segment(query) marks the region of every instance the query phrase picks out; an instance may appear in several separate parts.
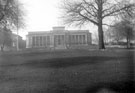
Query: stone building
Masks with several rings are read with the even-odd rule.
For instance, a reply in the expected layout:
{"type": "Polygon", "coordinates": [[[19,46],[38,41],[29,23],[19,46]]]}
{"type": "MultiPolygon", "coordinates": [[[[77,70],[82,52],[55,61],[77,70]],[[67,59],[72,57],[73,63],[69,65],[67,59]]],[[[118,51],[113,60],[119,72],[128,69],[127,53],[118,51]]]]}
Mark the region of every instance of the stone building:
{"type": "Polygon", "coordinates": [[[63,49],[69,48],[73,46],[86,46],[90,45],[92,41],[91,34],[89,31],[90,30],[65,30],[65,27],[53,27],[53,30],[49,31],[41,31],[33,32],[29,32],[26,38],[26,48],[48,48],[63,49]]]}

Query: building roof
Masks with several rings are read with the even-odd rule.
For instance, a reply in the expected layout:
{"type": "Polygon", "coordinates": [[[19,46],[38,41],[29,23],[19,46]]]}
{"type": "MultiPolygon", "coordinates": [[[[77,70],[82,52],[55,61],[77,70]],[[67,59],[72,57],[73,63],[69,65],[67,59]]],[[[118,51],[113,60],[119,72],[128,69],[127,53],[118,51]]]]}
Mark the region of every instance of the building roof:
{"type": "Polygon", "coordinates": [[[47,31],[38,31],[28,32],[28,35],[35,35],[48,34],[52,34],[52,33],[56,34],[59,33],[57,34],[63,33],[61,34],[66,33],[79,33],[77,32],[82,33],[90,33],[89,30],[65,30],[65,27],[63,26],[59,26],[57,27],[53,27],[53,30],[47,31]]]}
{"type": "Polygon", "coordinates": [[[90,33],[89,30],[59,30],[55,31],[53,30],[51,31],[39,31],[33,32],[29,32],[28,35],[33,35],[37,34],[36,35],[46,34],[50,34],[54,33],[52,34],[63,33],[90,33]]]}

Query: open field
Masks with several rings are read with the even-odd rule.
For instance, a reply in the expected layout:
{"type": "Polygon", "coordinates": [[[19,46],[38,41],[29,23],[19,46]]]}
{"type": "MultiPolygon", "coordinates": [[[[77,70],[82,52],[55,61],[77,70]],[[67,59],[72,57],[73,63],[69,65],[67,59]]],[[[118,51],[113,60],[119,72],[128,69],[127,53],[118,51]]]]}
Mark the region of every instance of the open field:
{"type": "MultiPolygon", "coordinates": [[[[126,84],[124,83],[126,83],[132,79],[133,79],[133,63],[135,58],[134,55],[134,51],[128,50],[107,50],[103,51],[93,50],[62,50],[60,51],[47,51],[41,52],[43,51],[37,52],[39,51],[31,52],[22,52],[18,53],[12,52],[8,53],[0,54],[0,93],[91,93],[93,92],[90,92],[95,90],[95,88],[99,88],[103,86],[106,87],[111,87],[117,90],[117,86],[121,90],[127,89],[125,88],[130,83],[126,84]]],[[[123,91],[120,93],[124,93],[123,91]]]]}

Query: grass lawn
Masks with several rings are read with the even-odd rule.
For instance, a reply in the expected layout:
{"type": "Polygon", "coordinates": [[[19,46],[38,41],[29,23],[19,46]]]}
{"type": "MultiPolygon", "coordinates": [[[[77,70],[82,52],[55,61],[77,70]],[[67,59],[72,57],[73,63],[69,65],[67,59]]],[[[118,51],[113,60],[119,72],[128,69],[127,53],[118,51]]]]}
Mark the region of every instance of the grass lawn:
{"type": "Polygon", "coordinates": [[[13,53],[15,52],[0,54],[0,93],[92,93],[92,92],[95,88],[99,88],[103,86],[107,87],[111,87],[116,88],[113,86],[117,86],[122,90],[126,88],[122,86],[126,86],[125,81],[126,83],[133,77],[129,77],[131,76],[134,59],[134,51],[124,50],[108,50],[102,51],[94,50],[88,51],[90,50],[60,50],[62,51],[40,52],[27,52],[13,53]]]}

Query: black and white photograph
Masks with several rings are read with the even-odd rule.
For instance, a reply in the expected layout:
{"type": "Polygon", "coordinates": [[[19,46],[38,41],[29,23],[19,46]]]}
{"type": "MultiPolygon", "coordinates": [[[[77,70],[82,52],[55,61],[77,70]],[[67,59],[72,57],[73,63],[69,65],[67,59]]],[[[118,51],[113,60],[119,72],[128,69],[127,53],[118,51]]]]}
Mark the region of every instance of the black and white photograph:
{"type": "Polygon", "coordinates": [[[0,93],[135,93],[135,0],[0,0],[0,93]]]}

